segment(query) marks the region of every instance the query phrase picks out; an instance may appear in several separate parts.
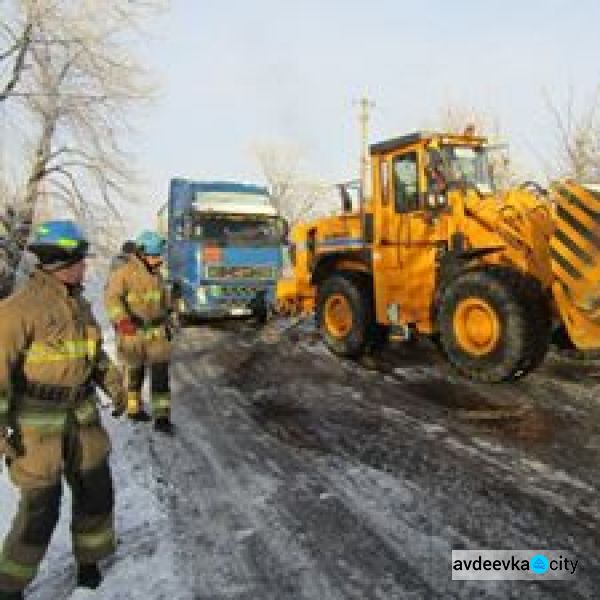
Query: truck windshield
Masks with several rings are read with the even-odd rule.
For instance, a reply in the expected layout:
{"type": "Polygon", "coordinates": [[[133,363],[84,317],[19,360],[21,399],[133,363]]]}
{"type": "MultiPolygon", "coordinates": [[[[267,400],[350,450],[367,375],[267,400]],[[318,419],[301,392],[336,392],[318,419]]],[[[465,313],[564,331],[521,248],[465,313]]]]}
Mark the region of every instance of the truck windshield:
{"type": "Polygon", "coordinates": [[[221,215],[194,215],[191,239],[198,241],[208,241],[222,245],[267,246],[280,245],[282,236],[282,223],[280,218],[268,217],[221,215]]]}
{"type": "Polygon", "coordinates": [[[494,190],[494,184],[491,173],[487,149],[483,147],[457,146],[442,146],[442,153],[450,181],[468,183],[476,186],[480,193],[485,194],[491,194],[494,190]]]}

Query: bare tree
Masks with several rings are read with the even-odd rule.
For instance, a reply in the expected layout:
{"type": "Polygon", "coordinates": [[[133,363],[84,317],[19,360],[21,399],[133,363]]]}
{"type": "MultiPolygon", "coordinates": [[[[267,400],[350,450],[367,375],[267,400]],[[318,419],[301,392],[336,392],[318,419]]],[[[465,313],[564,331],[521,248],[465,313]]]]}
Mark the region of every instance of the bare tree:
{"type": "Polygon", "coordinates": [[[596,89],[593,95],[582,104],[577,101],[572,85],[568,90],[566,101],[562,106],[545,91],[544,96],[546,107],[553,121],[556,150],[556,163],[546,163],[546,169],[550,178],[567,177],[590,183],[600,183],[600,87],[596,89]]]}
{"type": "Polygon", "coordinates": [[[333,208],[332,202],[339,204],[339,195],[334,190],[332,185],[308,178],[302,175],[302,152],[294,145],[279,143],[264,143],[254,146],[254,152],[269,188],[271,198],[275,206],[291,226],[299,222],[332,212],[333,208]]]}
{"type": "Polygon", "coordinates": [[[132,131],[130,120],[132,109],[152,95],[147,73],[132,52],[131,39],[145,19],[163,6],[162,0],[128,2],[105,0],[101,3],[72,0],[14,0],[11,13],[15,22],[6,26],[15,30],[20,23],[30,23],[20,47],[24,54],[19,60],[27,66],[19,72],[19,92],[15,93],[15,83],[8,92],[19,101],[19,108],[27,118],[25,136],[30,142],[30,157],[23,160],[28,167],[23,174],[23,194],[18,205],[18,230],[13,236],[21,250],[29,236],[39,203],[43,200],[65,208],[83,222],[97,221],[99,213],[105,215],[104,221],[115,222],[119,215],[118,204],[131,198],[131,187],[135,180],[132,157],[125,151],[123,142],[132,131]]]}
{"type": "MultiPolygon", "coordinates": [[[[26,58],[31,45],[34,25],[33,12],[25,7],[23,18],[12,22],[0,18],[0,73],[2,77],[0,81],[0,102],[5,102],[14,91],[26,68],[26,58]]],[[[3,1],[0,6],[7,4],[3,1]]]]}

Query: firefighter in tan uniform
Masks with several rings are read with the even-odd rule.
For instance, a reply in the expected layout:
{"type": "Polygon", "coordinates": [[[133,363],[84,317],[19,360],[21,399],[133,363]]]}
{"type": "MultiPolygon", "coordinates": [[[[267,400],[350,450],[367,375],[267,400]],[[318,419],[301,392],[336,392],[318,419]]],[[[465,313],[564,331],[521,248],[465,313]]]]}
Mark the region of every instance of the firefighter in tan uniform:
{"type": "Polygon", "coordinates": [[[88,244],[76,225],[69,221],[50,221],[39,226],[29,250],[38,256],[39,265],[23,288],[0,303],[0,460],[5,455],[11,480],[20,492],[18,511],[0,553],[0,600],[17,600],[23,598],[23,590],[35,577],[59,517],[63,475],[72,491],[72,546],[78,565],[78,586],[97,588],[102,578],[96,562],[113,553],[115,542],[113,519],[114,493],[108,458],[110,443],[100,421],[95,386],[100,386],[113,400],[116,416],[125,410],[126,396],[121,374],[102,349],[101,331],[82,293],[82,287],[88,244]]]}
{"type": "Polygon", "coordinates": [[[136,252],[130,254],[125,262],[111,271],[105,289],[105,303],[107,312],[117,334],[117,346],[120,359],[125,367],[125,376],[128,393],[127,413],[130,418],[137,421],[151,420],[142,405],[142,389],[146,367],[150,373],[152,411],[155,430],[167,433],[174,433],[170,418],[169,365],[171,347],[168,327],[169,307],[168,293],[160,271],[165,240],[155,232],[145,231],[136,240],[136,252]]]}

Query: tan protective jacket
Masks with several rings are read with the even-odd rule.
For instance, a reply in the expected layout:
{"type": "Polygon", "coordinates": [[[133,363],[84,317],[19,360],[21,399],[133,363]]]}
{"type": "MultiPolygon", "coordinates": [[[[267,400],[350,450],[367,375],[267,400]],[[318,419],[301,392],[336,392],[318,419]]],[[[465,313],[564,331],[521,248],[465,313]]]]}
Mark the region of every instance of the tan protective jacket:
{"type": "Polygon", "coordinates": [[[23,289],[0,302],[0,425],[17,425],[38,427],[58,431],[63,429],[70,414],[81,424],[91,424],[99,422],[94,385],[99,385],[118,405],[124,403],[126,394],[122,384],[122,375],[102,348],[101,330],[93,315],[90,305],[80,293],[71,294],[66,286],[53,276],[37,268],[23,289]]]}
{"type": "Polygon", "coordinates": [[[121,357],[129,366],[136,366],[144,363],[167,362],[170,356],[170,343],[166,325],[169,314],[169,299],[166,285],[160,273],[151,271],[137,255],[130,255],[122,266],[117,266],[109,275],[105,290],[105,306],[111,322],[115,324],[126,318],[132,320],[137,327],[137,333],[132,336],[117,336],[118,349],[121,357]]]}

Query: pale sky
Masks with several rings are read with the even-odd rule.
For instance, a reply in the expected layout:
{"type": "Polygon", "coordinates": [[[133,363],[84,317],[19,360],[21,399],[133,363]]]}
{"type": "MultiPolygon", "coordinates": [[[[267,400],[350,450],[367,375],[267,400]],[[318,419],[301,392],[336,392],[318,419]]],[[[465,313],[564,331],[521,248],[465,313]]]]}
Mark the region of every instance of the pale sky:
{"type": "MultiPolygon", "coordinates": [[[[172,10],[160,19],[156,32],[137,48],[162,84],[156,104],[147,110],[136,145],[139,150],[139,167],[154,209],[166,200],[169,178],[176,176],[211,179],[231,179],[261,183],[260,171],[251,151],[254,143],[274,141],[302,147],[306,176],[334,181],[356,176],[359,141],[356,106],[352,103],[365,93],[377,103],[372,115],[371,142],[400,135],[431,125],[448,103],[483,112],[497,119],[515,157],[535,172],[542,168],[537,155],[551,157],[550,119],[544,103],[543,89],[561,103],[572,86],[579,101],[587,102],[600,85],[600,2],[592,0],[450,0],[362,2],[351,0],[173,0],[172,10]]],[[[149,205],[144,224],[152,225],[154,216],[149,205]]]]}

